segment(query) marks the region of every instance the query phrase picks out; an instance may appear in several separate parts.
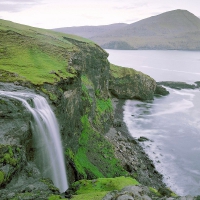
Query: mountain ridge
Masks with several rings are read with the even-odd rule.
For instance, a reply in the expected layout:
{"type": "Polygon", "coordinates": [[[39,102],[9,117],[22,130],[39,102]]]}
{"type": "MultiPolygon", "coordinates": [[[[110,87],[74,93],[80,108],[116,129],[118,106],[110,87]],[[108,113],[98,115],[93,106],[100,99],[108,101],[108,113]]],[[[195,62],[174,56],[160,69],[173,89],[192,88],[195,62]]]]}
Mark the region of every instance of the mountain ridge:
{"type": "MultiPolygon", "coordinates": [[[[158,15],[147,18],[131,24],[124,25],[118,28],[118,29],[110,27],[110,31],[102,32],[98,34],[95,33],[93,36],[86,34],[86,28],[84,36],[81,32],[73,32],[73,34],[85,37],[95,42],[104,48],[113,49],[152,49],[191,50],[200,50],[200,19],[193,14],[186,10],[182,10],[178,9],[178,10],[169,11],[158,15]]],[[[109,30],[109,25],[107,25],[107,30],[109,30]]],[[[96,30],[98,26],[92,28],[96,30]]],[[[56,31],[58,29],[53,29],[56,31]]]]}

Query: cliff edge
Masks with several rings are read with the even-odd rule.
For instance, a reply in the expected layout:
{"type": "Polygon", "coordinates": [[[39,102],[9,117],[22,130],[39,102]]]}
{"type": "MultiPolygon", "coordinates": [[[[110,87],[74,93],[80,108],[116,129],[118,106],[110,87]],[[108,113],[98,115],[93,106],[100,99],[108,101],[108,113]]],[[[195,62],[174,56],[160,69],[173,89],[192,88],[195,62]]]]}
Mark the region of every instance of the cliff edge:
{"type": "MultiPolygon", "coordinates": [[[[156,86],[155,81],[148,76],[136,71],[111,65],[107,60],[108,54],[96,44],[86,39],[78,37],[35,28],[13,23],[8,21],[0,20],[0,40],[1,44],[0,51],[0,90],[9,91],[17,91],[30,92],[42,95],[46,98],[53,109],[59,122],[60,130],[65,156],[65,164],[67,169],[68,181],[71,184],[82,179],[89,179],[110,178],[124,176],[131,176],[135,178],[127,168],[126,163],[122,163],[119,157],[116,156],[114,146],[109,140],[106,135],[111,128],[119,125],[114,118],[112,101],[110,91],[115,95],[124,98],[152,99],[156,86]]],[[[53,186],[52,181],[43,176],[35,162],[35,157],[37,149],[33,140],[32,119],[31,115],[20,102],[11,98],[0,96],[1,105],[0,122],[1,126],[0,133],[0,193],[1,199],[43,199],[60,198],[58,189],[53,186]]],[[[159,188],[161,181],[155,187],[159,188]]]]}

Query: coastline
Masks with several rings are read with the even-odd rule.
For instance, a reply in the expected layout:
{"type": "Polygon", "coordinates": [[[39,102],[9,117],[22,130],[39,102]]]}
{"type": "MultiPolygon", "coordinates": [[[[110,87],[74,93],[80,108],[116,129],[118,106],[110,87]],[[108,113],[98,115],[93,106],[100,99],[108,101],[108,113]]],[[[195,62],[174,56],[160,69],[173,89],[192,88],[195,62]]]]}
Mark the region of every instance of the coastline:
{"type": "Polygon", "coordinates": [[[116,157],[121,161],[123,167],[129,172],[131,176],[137,180],[142,184],[146,186],[152,187],[158,189],[164,188],[167,186],[166,185],[163,181],[163,176],[156,170],[154,165],[153,162],[144,151],[137,140],[130,136],[128,129],[124,121],[123,120],[123,112],[124,110],[123,105],[125,104],[125,100],[114,98],[112,100],[114,112],[114,121],[113,126],[106,134],[106,138],[113,144],[116,157]]]}

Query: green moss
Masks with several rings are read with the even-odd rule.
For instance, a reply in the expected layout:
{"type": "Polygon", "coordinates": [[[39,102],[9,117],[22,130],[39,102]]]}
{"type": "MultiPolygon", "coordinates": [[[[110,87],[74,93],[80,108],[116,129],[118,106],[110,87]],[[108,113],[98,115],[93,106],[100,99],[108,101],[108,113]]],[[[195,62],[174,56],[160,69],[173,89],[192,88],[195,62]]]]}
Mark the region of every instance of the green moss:
{"type": "Polygon", "coordinates": [[[23,193],[19,193],[14,196],[16,197],[11,198],[11,200],[15,200],[24,199],[33,199],[34,194],[27,192],[23,193]]]}
{"type": "Polygon", "coordinates": [[[94,192],[92,193],[93,192],[86,194],[73,195],[72,199],[75,200],[102,200],[102,198],[109,192],[94,192]]]}
{"type": "Polygon", "coordinates": [[[9,163],[9,162],[11,158],[9,153],[5,153],[4,156],[4,160],[7,162],[5,163],[9,163]]]}
{"type": "Polygon", "coordinates": [[[93,83],[92,82],[86,75],[82,75],[81,78],[82,84],[85,85],[92,86],[93,88],[93,83]]]}
{"type": "Polygon", "coordinates": [[[94,180],[81,180],[73,184],[72,187],[78,188],[76,192],[77,195],[73,196],[72,200],[78,200],[82,198],[82,200],[102,199],[109,191],[118,190],[120,190],[126,186],[131,185],[137,185],[139,184],[136,180],[129,177],[118,177],[114,178],[101,178],[94,180]]]}
{"type": "Polygon", "coordinates": [[[82,101],[89,102],[89,104],[92,104],[93,100],[89,94],[87,87],[83,84],[82,85],[82,101]]]}
{"type": "Polygon", "coordinates": [[[43,87],[40,88],[42,92],[49,96],[49,99],[52,101],[57,101],[58,97],[51,91],[48,90],[43,87]]]}
{"type": "Polygon", "coordinates": [[[81,120],[83,128],[79,142],[80,146],[76,155],[75,156],[75,163],[78,168],[79,166],[79,171],[81,165],[81,169],[82,173],[86,179],[86,171],[88,171],[88,173],[92,173],[95,177],[104,177],[102,173],[98,170],[98,168],[91,163],[88,158],[86,154],[87,154],[87,146],[89,138],[90,133],[93,132],[93,131],[90,126],[87,115],[86,115],[82,117],[81,120]]]}
{"type": "Polygon", "coordinates": [[[149,190],[157,196],[159,197],[164,196],[167,194],[169,194],[166,196],[177,197],[177,195],[169,189],[167,188],[161,188],[158,190],[154,189],[156,188],[149,187],[149,190]]]}
{"type": "Polygon", "coordinates": [[[58,188],[54,186],[51,180],[49,179],[40,179],[41,182],[47,185],[50,190],[54,192],[59,192],[58,188]]]}
{"type": "Polygon", "coordinates": [[[160,196],[158,197],[162,196],[158,191],[157,189],[150,187],[149,186],[149,190],[157,196],[160,196]]]}
{"type": "MultiPolygon", "coordinates": [[[[5,153],[3,158],[4,162],[7,162],[5,163],[9,164],[13,166],[16,166],[17,165],[17,161],[14,157],[13,159],[9,153],[5,153]]],[[[13,154],[12,153],[12,155],[13,155],[13,154]]]]}
{"type": "Polygon", "coordinates": [[[93,129],[88,119],[87,115],[84,115],[81,119],[82,124],[83,128],[81,135],[79,139],[79,147],[77,152],[73,153],[71,149],[68,149],[66,152],[67,156],[71,158],[75,165],[76,169],[81,176],[86,179],[87,178],[113,177],[123,175],[127,175],[127,173],[121,166],[119,162],[115,157],[114,155],[114,151],[111,145],[102,135],[95,131],[93,129]]]}
{"type": "Polygon", "coordinates": [[[77,182],[74,185],[76,186],[77,184],[79,188],[76,192],[76,194],[81,194],[94,192],[101,191],[107,191],[120,190],[126,186],[131,185],[138,185],[139,183],[134,179],[130,177],[126,177],[122,176],[123,177],[109,178],[99,178],[95,180],[81,180],[77,182]]]}
{"type": "Polygon", "coordinates": [[[11,146],[8,146],[8,151],[11,157],[13,157],[13,152],[11,146]]]}
{"type": "Polygon", "coordinates": [[[99,98],[101,93],[99,89],[98,89],[96,90],[95,91],[95,95],[98,99],[99,98]]]}
{"type": "Polygon", "coordinates": [[[104,100],[102,99],[97,99],[96,103],[97,105],[97,113],[98,111],[100,115],[101,114],[105,112],[105,111],[112,112],[113,111],[111,99],[104,100]]]}
{"type": "Polygon", "coordinates": [[[96,91],[92,82],[86,75],[82,75],[81,79],[82,81],[82,105],[84,114],[81,119],[82,126],[82,130],[81,134],[79,138],[79,146],[78,150],[74,153],[71,148],[66,151],[66,155],[71,159],[74,164],[80,178],[90,179],[108,177],[114,177],[122,175],[127,175],[127,173],[120,164],[119,160],[115,159],[114,150],[112,146],[104,137],[104,135],[99,133],[104,131],[104,123],[109,120],[112,113],[112,104],[110,99],[103,99],[103,95],[100,100],[100,90],[96,89],[96,91]],[[92,116],[93,114],[93,119],[89,119],[88,116],[92,116]]]}
{"type": "Polygon", "coordinates": [[[0,186],[4,181],[4,174],[1,170],[0,173],[0,186]]]}
{"type": "Polygon", "coordinates": [[[59,195],[52,195],[50,196],[49,196],[48,200],[67,200],[65,197],[64,199],[59,195]]]}

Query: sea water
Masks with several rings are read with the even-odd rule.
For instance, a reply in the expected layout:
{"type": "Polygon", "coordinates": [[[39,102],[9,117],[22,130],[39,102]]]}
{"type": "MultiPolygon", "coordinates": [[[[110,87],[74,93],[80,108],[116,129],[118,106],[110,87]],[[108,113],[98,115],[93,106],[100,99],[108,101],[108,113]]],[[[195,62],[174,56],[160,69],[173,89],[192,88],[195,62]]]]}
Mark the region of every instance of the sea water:
{"type": "MultiPolygon", "coordinates": [[[[157,169],[164,177],[164,182],[174,191],[179,195],[200,195],[200,90],[198,89],[193,90],[187,89],[178,90],[167,88],[169,90],[170,94],[164,97],[157,97],[152,101],[143,102],[135,100],[127,100],[124,106],[124,120],[132,137],[137,138],[141,136],[147,137],[149,141],[141,143],[146,152],[153,161],[157,169]]],[[[114,64],[135,69],[143,72],[151,76],[157,81],[181,81],[193,84],[196,81],[200,81],[200,52],[184,51],[165,51],[143,50],[141,51],[106,50],[109,54],[109,61],[114,64]]]]}

